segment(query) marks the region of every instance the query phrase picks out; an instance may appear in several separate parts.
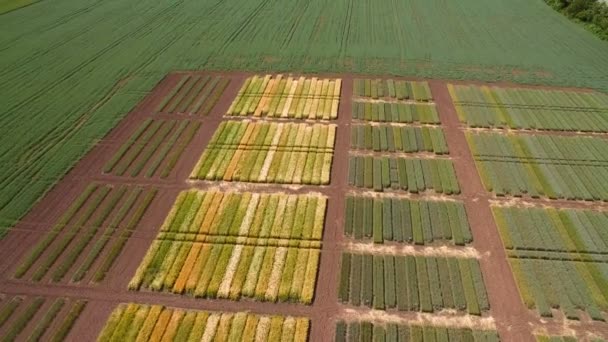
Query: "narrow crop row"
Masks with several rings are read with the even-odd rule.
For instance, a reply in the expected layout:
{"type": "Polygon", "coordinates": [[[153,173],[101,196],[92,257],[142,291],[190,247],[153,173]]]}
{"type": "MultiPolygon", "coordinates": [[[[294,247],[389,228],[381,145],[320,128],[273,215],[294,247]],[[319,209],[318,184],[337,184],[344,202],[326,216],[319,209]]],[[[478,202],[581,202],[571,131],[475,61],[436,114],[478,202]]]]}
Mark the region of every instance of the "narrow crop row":
{"type": "Polygon", "coordinates": [[[351,156],[349,162],[349,185],[382,191],[390,189],[397,190],[404,190],[415,193],[433,189],[436,193],[459,194],[460,190],[452,162],[446,159],[391,158],[387,157],[355,156],[351,156]]]}
{"type": "Polygon", "coordinates": [[[129,139],[121,146],[103,168],[103,172],[119,176],[128,175],[134,178],[144,172],[145,177],[159,176],[163,178],[168,177],[182,154],[200,128],[200,122],[165,120],[148,119],[142,123],[129,139]]]}
{"type": "MultiPolygon", "coordinates": [[[[536,342],[576,342],[580,340],[575,337],[576,336],[565,336],[553,335],[535,334],[534,337],[536,342]]],[[[588,340],[591,342],[606,342],[606,340],[597,337],[593,337],[588,340]]]]}
{"type": "Polygon", "coordinates": [[[549,208],[526,208],[493,206],[493,211],[505,248],[509,249],[557,252],[565,252],[575,254],[582,253],[581,258],[594,258],[589,253],[608,254],[608,213],[599,211],[549,208]]]}
{"type": "Polygon", "coordinates": [[[146,190],[139,187],[106,185],[93,183],[78,197],[49,231],[36,244],[15,271],[15,278],[27,277],[34,281],[40,281],[50,274],[50,281],[58,282],[70,277],[74,283],[88,278],[93,282],[101,281],[119,256],[124,246],[156,195],[156,189],[146,190]],[[88,275],[95,270],[92,276],[88,275]]]}
{"type": "Polygon", "coordinates": [[[521,89],[451,85],[447,85],[455,105],[460,121],[471,127],[491,127],[517,129],[533,129],[546,130],[608,132],[608,119],[604,113],[608,107],[608,96],[598,93],[549,90],[521,89]]]}
{"type": "Polygon", "coordinates": [[[279,75],[275,76],[267,75],[263,77],[257,75],[247,79],[227,112],[229,116],[259,116],[290,118],[317,119],[331,120],[329,119],[337,119],[341,86],[341,79],[325,79],[298,77],[279,75]]]}
{"type": "Polygon", "coordinates": [[[437,154],[448,154],[448,147],[442,129],[433,127],[413,127],[382,125],[377,126],[367,125],[354,125],[351,129],[351,148],[355,149],[379,151],[400,152],[412,153],[415,152],[429,152],[437,154]]]}
{"type": "Polygon", "coordinates": [[[308,338],[310,321],[306,318],[287,316],[265,316],[253,314],[246,312],[230,313],[189,310],[152,305],[131,304],[120,304],[111,314],[96,341],[102,342],[111,341],[284,341],[305,342],[308,338]]]}
{"type": "Polygon", "coordinates": [[[207,298],[226,298],[237,300],[243,297],[264,301],[289,301],[310,304],[313,300],[320,254],[320,249],[280,247],[255,245],[184,242],[155,239],[129,285],[129,289],[137,290],[141,287],[156,291],[161,291],[207,298]]]}
{"type": "Polygon", "coordinates": [[[608,149],[603,138],[518,135],[504,135],[492,133],[468,133],[467,138],[485,187],[500,196],[508,195],[521,196],[526,194],[532,197],[545,196],[552,199],[601,200],[608,200],[608,149]]]}
{"type": "Polygon", "coordinates": [[[441,201],[423,201],[393,198],[380,198],[357,196],[347,196],[345,222],[345,234],[357,240],[372,239],[376,243],[383,243],[387,241],[408,242],[422,245],[437,241],[441,242],[450,241],[457,245],[463,245],[471,242],[472,238],[463,202],[441,201]]]}
{"type": "Polygon", "coordinates": [[[175,86],[166,94],[162,97],[161,101],[156,107],[156,113],[184,113],[191,114],[208,115],[216,104],[231,80],[220,76],[213,77],[208,75],[183,75],[175,86]]]}
{"type": "Polygon", "coordinates": [[[482,274],[476,259],[468,259],[439,257],[356,254],[345,252],[342,256],[342,261],[339,290],[339,297],[340,301],[356,306],[365,306],[380,310],[389,309],[396,309],[400,311],[411,311],[434,312],[444,309],[453,309],[475,315],[479,315],[489,309],[489,305],[482,274]]]}
{"type": "Polygon", "coordinates": [[[352,115],[353,119],[358,120],[384,122],[407,123],[440,124],[440,120],[435,105],[425,104],[398,103],[380,102],[364,102],[354,101],[352,108],[352,115]]]}
{"type": "Polygon", "coordinates": [[[227,122],[219,127],[210,144],[201,157],[190,177],[195,179],[278,183],[305,184],[328,184],[333,156],[336,129],[335,125],[321,125],[266,123],[227,122]]]}
{"type": "Polygon", "coordinates": [[[53,300],[42,297],[31,298],[20,296],[14,296],[12,297],[6,297],[0,301],[0,327],[3,331],[2,341],[7,342],[18,340],[37,341],[42,340],[55,342],[64,341],[87,303],[81,300],[73,301],[63,298],[58,298],[53,300]]]}
{"type": "Polygon", "coordinates": [[[169,215],[160,230],[159,239],[167,239],[203,242],[219,242],[220,237],[224,242],[237,242],[250,244],[259,238],[265,241],[288,240],[296,245],[306,240],[313,241],[321,241],[327,201],[325,196],[315,195],[289,195],[282,193],[265,194],[245,192],[207,192],[195,190],[189,190],[180,193],[169,215]],[[248,237],[253,239],[237,239],[237,237],[248,237]]]}
{"type": "Polygon", "coordinates": [[[416,101],[431,101],[433,98],[427,82],[408,81],[388,79],[354,79],[353,95],[361,97],[374,98],[372,99],[385,98],[397,99],[399,100],[412,99],[416,101]]]}
{"type": "Polygon", "coordinates": [[[580,320],[579,310],[584,311],[594,320],[605,321],[608,310],[608,263],[560,261],[550,260],[515,258],[509,258],[510,263],[524,304],[531,309],[537,309],[540,315],[544,317],[552,317],[552,309],[561,310],[568,319],[580,320]]]}
{"type": "Polygon", "coordinates": [[[377,324],[367,321],[363,321],[349,322],[339,321],[336,326],[336,331],[335,342],[381,341],[394,342],[438,342],[459,341],[482,342],[496,342],[500,341],[496,330],[474,330],[466,328],[457,328],[426,325],[404,324],[377,324]]]}

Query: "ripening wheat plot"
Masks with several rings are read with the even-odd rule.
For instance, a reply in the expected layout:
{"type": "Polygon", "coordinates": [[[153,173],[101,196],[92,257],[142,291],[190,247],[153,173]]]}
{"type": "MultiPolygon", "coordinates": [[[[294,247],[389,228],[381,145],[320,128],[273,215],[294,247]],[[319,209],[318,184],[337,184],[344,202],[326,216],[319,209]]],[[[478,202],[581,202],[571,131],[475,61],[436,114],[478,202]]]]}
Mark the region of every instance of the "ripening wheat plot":
{"type": "Polygon", "coordinates": [[[97,339],[98,342],[115,341],[230,341],[286,341],[303,342],[307,341],[310,327],[310,320],[304,317],[282,316],[275,315],[271,316],[253,314],[246,312],[239,312],[233,313],[190,310],[154,305],[148,305],[131,303],[127,304],[123,303],[118,305],[113,311],[106,322],[104,327],[97,339]]]}
{"type": "Polygon", "coordinates": [[[49,230],[42,235],[40,240],[34,245],[15,271],[15,278],[23,278],[38,282],[49,278],[53,282],[72,281],[70,282],[90,281],[95,283],[103,280],[122,251],[125,245],[156,196],[157,190],[125,185],[114,185],[91,183],[49,230]]]}
{"type": "Polygon", "coordinates": [[[351,127],[351,149],[380,151],[413,153],[418,152],[426,152],[441,155],[448,154],[448,147],[442,129],[437,127],[415,127],[384,125],[366,125],[356,124],[351,127]]]}
{"type": "Polygon", "coordinates": [[[377,122],[410,123],[432,124],[433,125],[440,124],[439,116],[435,104],[426,103],[422,104],[418,103],[379,102],[367,102],[359,100],[355,100],[352,104],[352,116],[354,120],[370,121],[377,122]]]}
{"type": "Polygon", "coordinates": [[[557,90],[542,90],[534,89],[455,85],[450,84],[448,87],[460,121],[471,127],[494,127],[498,128],[598,132],[608,132],[608,95],[596,92],[581,92],[557,90]]]}
{"type": "Polygon", "coordinates": [[[463,203],[458,201],[428,201],[404,199],[386,197],[381,199],[368,196],[355,196],[349,195],[346,200],[345,219],[344,231],[346,236],[351,237],[356,240],[371,240],[375,243],[397,242],[401,243],[405,242],[420,245],[451,242],[456,245],[464,245],[472,242],[472,237],[465,209],[463,203]]]}
{"type": "Polygon", "coordinates": [[[342,79],[320,79],[316,77],[309,78],[280,75],[274,76],[270,75],[261,76],[257,75],[247,78],[227,112],[226,116],[245,116],[266,117],[331,120],[337,119],[342,79]]]}
{"type": "Polygon", "coordinates": [[[467,132],[466,138],[474,156],[479,173],[486,189],[500,196],[510,195],[515,196],[547,197],[553,199],[586,200],[608,200],[608,146],[605,139],[594,137],[569,137],[546,135],[479,133],[467,132]]]}
{"type": "Polygon", "coordinates": [[[226,121],[221,123],[191,174],[189,178],[196,179],[272,183],[305,184],[328,184],[330,180],[330,175],[336,132],[336,125],[318,124],[234,121],[226,121]]]}
{"type": "Polygon", "coordinates": [[[354,79],[353,95],[358,97],[376,99],[381,99],[385,98],[391,100],[412,100],[422,102],[428,102],[434,100],[427,82],[408,81],[388,79],[384,80],[380,79],[354,79]]]}
{"type": "Polygon", "coordinates": [[[245,297],[266,301],[291,301],[309,304],[313,300],[320,254],[320,241],[322,237],[326,206],[326,198],[319,195],[296,195],[223,192],[206,192],[192,190],[181,193],[129,285],[130,289],[135,290],[141,287],[156,291],[162,291],[211,298],[229,298],[235,300],[245,297]]]}
{"type": "Polygon", "coordinates": [[[166,94],[162,97],[160,102],[156,106],[155,113],[179,113],[203,115],[209,115],[211,111],[216,104],[226,88],[230,84],[230,79],[219,76],[201,75],[195,75],[186,74],[181,77],[176,85],[166,94]]]}
{"type": "Polygon", "coordinates": [[[340,280],[338,292],[339,299],[342,303],[357,306],[364,306],[380,310],[393,309],[405,311],[435,312],[445,309],[453,309],[474,315],[478,315],[489,310],[489,303],[482,275],[477,259],[467,258],[386,255],[376,254],[363,254],[344,252],[342,255],[340,280]]]}
{"type": "Polygon", "coordinates": [[[383,341],[391,342],[396,341],[405,342],[409,341],[422,342],[449,341],[490,342],[496,342],[500,341],[499,337],[496,330],[481,330],[465,328],[459,328],[428,325],[384,323],[375,323],[368,321],[337,321],[335,342],[383,341]]]}

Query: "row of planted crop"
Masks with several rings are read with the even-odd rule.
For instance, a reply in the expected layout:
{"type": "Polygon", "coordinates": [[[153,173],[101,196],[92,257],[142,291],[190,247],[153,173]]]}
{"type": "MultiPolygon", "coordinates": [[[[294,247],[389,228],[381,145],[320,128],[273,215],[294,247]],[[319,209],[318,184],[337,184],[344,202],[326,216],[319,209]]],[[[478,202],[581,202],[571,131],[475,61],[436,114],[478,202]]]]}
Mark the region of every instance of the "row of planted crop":
{"type": "Polygon", "coordinates": [[[498,342],[499,338],[496,330],[487,330],[463,328],[447,327],[431,325],[384,323],[376,323],[368,321],[339,321],[336,325],[336,333],[335,342],[379,341],[396,342],[433,342],[437,341],[441,342],[454,341],[487,342],[498,342]]]}
{"type": "Polygon", "coordinates": [[[429,101],[433,99],[427,82],[421,81],[411,81],[387,79],[354,79],[353,92],[355,96],[371,98],[375,99],[384,98],[396,99],[401,100],[412,99],[416,101],[429,101]]]}
{"type": "Polygon", "coordinates": [[[290,118],[319,119],[337,119],[341,86],[341,79],[326,79],[285,76],[280,74],[276,76],[267,75],[262,77],[257,75],[247,78],[227,112],[228,116],[260,116],[290,118]]]}
{"type": "Polygon", "coordinates": [[[182,76],[174,87],[162,97],[161,101],[156,107],[156,113],[186,113],[193,114],[208,115],[219,99],[230,82],[230,78],[224,78],[220,76],[213,77],[209,75],[195,75],[187,74],[182,76]]]}
{"type": "Polygon", "coordinates": [[[452,241],[457,245],[463,245],[472,241],[472,237],[463,203],[456,201],[425,201],[384,197],[386,198],[376,198],[368,196],[348,196],[346,201],[345,224],[345,234],[357,240],[373,239],[374,243],[382,243],[392,241],[413,243],[421,245],[436,242],[445,242],[452,241]]]}
{"type": "Polygon", "coordinates": [[[431,104],[400,103],[382,102],[366,102],[354,101],[352,104],[352,115],[353,119],[358,120],[383,122],[406,123],[439,124],[440,120],[435,105],[431,104]]]}
{"type": "Polygon", "coordinates": [[[111,314],[96,341],[102,342],[111,341],[233,341],[287,341],[302,342],[307,341],[310,321],[306,318],[287,316],[269,316],[252,314],[247,312],[230,313],[186,310],[155,305],[131,304],[120,304],[111,314]]]}
{"type": "Polygon", "coordinates": [[[32,249],[15,271],[15,278],[22,278],[28,275],[35,281],[41,281],[50,271],[50,279],[55,282],[62,281],[69,273],[72,281],[77,282],[87,279],[90,272],[96,271],[90,279],[94,282],[101,281],[119,256],[134,230],[156,195],[156,189],[145,190],[139,187],[104,185],[93,183],[78,197],[54,225],[32,249]]]}
{"type": "Polygon", "coordinates": [[[356,306],[364,306],[382,310],[387,309],[395,309],[402,311],[436,312],[445,309],[453,309],[478,315],[490,309],[481,271],[477,260],[472,258],[432,257],[415,255],[363,254],[344,252],[342,258],[339,291],[339,301],[356,306]]]}
{"type": "Polygon", "coordinates": [[[205,242],[204,236],[223,237],[233,237],[234,242],[244,243],[249,240],[254,242],[258,239],[282,239],[297,242],[304,240],[311,240],[320,241],[322,236],[327,200],[324,196],[311,194],[303,195],[289,195],[282,193],[270,193],[229,192],[189,190],[180,193],[166,220],[160,230],[159,238],[187,241],[205,242]]]}
{"type": "Polygon", "coordinates": [[[355,149],[364,150],[413,153],[416,152],[429,152],[437,154],[448,154],[448,147],[442,129],[434,127],[414,127],[383,125],[354,125],[351,129],[351,148],[355,149]]]}
{"type": "Polygon", "coordinates": [[[460,194],[460,189],[452,161],[445,159],[394,158],[390,157],[351,156],[349,162],[349,185],[371,189],[376,191],[395,190],[403,190],[414,193],[433,190],[437,193],[452,194],[460,194]]]}

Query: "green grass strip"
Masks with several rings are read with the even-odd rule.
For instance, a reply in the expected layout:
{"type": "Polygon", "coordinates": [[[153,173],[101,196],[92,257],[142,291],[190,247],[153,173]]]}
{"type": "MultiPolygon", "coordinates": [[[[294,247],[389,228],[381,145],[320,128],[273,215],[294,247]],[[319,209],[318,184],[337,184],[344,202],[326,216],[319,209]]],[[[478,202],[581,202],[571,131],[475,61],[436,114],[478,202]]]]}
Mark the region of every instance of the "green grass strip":
{"type": "Polygon", "coordinates": [[[176,86],[166,95],[156,108],[156,112],[162,112],[164,108],[168,105],[171,100],[175,95],[182,87],[186,81],[190,78],[190,75],[184,75],[180,80],[176,86]]]}
{"type": "Polygon", "coordinates": [[[144,176],[150,178],[156,171],[161,164],[167,154],[178,139],[181,135],[184,129],[188,126],[189,122],[190,121],[186,120],[180,123],[177,129],[173,134],[170,139],[166,142],[156,157],[156,158],[149,167],[144,176]]]}
{"type": "Polygon", "coordinates": [[[74,324],[76,320],[79,316],[86,306],[87,302],[80,300],[74,304],[61,324],[53,336],[50,340],[52,342],[58,342],[65,341],[67,336],[74,324]]]}
{"type": "Polygon", "coordinates": [[[26,309],[15,321],[11,326],[6,332],[2,339],[3,342],[9,342],[14,341],[27,325],[38,311],[45,301],[42,297],[37,297],[26,309]]]}
{"type": "Polygon", "coordinates": [[[59,298],[54,301],[52,305],[41,320],[38,323],[33,331],[30,335],[27,340],[32,342],[39,341],[42,336],[47,330],[59,312],[63,307],[65,303],[65,299],[59,298]]]}
{"type": "Polygon", "coordinates": [[[167,163],[161,174],[161,178],[166,178],[170,173],[173,169],[179,158],[182,154],[185,149],[189,144],[196,133],[200,127],[201,123],[200,122],[196,122],[192,124],[189,124],[189,130],[187,131],[183,140],[178,146],[178,148],[170,155],[167,163]]]}
{"type": "Polygon", "coordinates": [[[116,165],[122,158],[130,147],[137,141],[143,132],[147,130],[147,129],[153,121],[152,119],[148,119],[143,122],[131,136],[120,148],[114,155],[108,163],[103,167],[103,173],[110,173],[116,165]]]}
{"type": "Polygon", "coordinates": [[[0,312],[0,329],[3,325],[11,316],[21,303],[24,299],[21,297],[13,297],[10,302],[4,306],[0,312]]]}

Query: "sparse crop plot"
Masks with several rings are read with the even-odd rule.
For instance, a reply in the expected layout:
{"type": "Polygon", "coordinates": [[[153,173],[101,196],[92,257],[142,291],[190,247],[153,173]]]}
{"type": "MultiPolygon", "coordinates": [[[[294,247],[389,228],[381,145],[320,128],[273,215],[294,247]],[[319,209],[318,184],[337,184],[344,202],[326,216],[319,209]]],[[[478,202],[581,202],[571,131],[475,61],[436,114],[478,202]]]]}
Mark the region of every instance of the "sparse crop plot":
{"type": "MultiPolygon", "coordinates": [[[[535,334],[534,337],[536,342],[576,342],[580,340],[575,337],[576,336],[565,336],[553,335],[535,334]]],[[[594,337],[596,338],[590,338],[589,341],[594,342],[605,342],[605,340],[600,338],[594,337]]]]}
{"type": "Polygon", "coordinates": [[[185,293],[199,297],[238,299],[244,297],[267,301],[292,301],[310,304],[313,298],[320,253],[320,240],[322,236],[325,213],[326,198],[316,195],[302,195],[235,193],[188,191],[180,194],[174,206],[129,286],[133,291],[142,287],[157,291],[166,291],[180,294],[185,293]]]}
{"type": "Polygon", "coordinates": [[[356,306],[364,306],[380,310],[393,309],[404,311],[436,312],[445,309],[453,309],[477,315],[489,310],[489,304],[480,268],[477,259],[416,256],[406,256],[374,254],[359,254],[344,252],[342,258],[339,291],[339,301],[356,306]]]}
{"type": "Polygon", "coordinates": [[[195,179],[274,183],[307,184],[328,184],[329,180],[336,130],[336,125],[313,124],[280,123],[237,121],[226,121],[221,124],[192,172],[190,178],[195,179]]]}
{"type": "Polygon", "coordinates": [[[522,134],[470,133],[466,135],[484,185],[488,191],[492,191],[501,196],[507,195],[520,196],[526,194],[532,197],[544,196],[553,199],[592,200],[608,200],[608,145],[603,138],[586,137],[540,136],[522,134]]]}
{"type": "Polygon", "coordinates": [[[557,90],[546,90],[515,88],[503,88],[483,86],[475,86],[453,85],[448,85],[460,121],[471,127],[494,127],[498,128],[570,131],[608,132],[608,95],[595,92],[581,92],[557,90]]]}
{"type": "Polygon", "coordinates": [[[201,75],[193,74],[195,75],[187,74],[181,76],[177,84],[166,94],[161,99],[156,108],[156,113],[182,113],[189,114],[208,115],[216,104],[231,80],[220,76],[201,75]]]}
{"type": "Polygon", "coordinates": [[[229,109],[226,115],[231,116],[246,116],[330,120],[337,118],[342,80],[338,79],[322,79],[315,77],[310,78],[279,75],[275,76],[269,75],[261,76],[257,75],[247,78],[229,109]]]}
{"type": "Polygon", "coordinates": [[[434,127],[415,127],[384,125],[353,125],[351,128],[351,148],[361,150],[365,150],[412,153],[417,152],[426,152],[438,154],[448,154],[448,147],[442,129],[434,127]]]}
{"type": "Polygon", "coordinates": [[[349,162],[349,184],[358,187],[372,189],[376,191],[393,190],[403,190],[416,193],[433,189],[436,193],[453,194],[460,194],[460,189],[452,162],[447,159],[394,158],[390,157],[351,156],[349,162]]]}
{"type": "Polygon", "coordinates": [[[401,100],[411,100],[427,102],[433,100],[431,92],[427,82],[408,81],[388,79],[354,79],[353,95],[360,97],[376,99],[383,98],[401,100]]]}
{"type": "Polygon", "coordinates": [[[455,201],[428,201],[392,198],[377,198],[365,196],[347,196],[344,234],[356,240],[364,240],[373,239],[374,243],[397,242],[406,242],[420,245],[431,244],[435,242],[452,242],[456,245],[464,245],[473,241],[463,203],[455,201]]]}
{"type": "Polygon", "coordinates": [[[87,301],[81,300],[71,300],[64,298],[51,299],[42,297],[9,296],[4,298],[0,303],[0,327],[3,331],[2,341],[13,341],[18,340],[37,341],[41,340],[52,341],[64,341],[80,314],[87,304],[87,301]]]}
{"type": "Polygon", "coordinates": [[[403,103],[397,102],[367,102],[359,100],[353,102],[352,109],[352,115],[353,119],[358,120],[382,122],[407,123],[436,124],[440,124],[439,116],[434,104],[403,103]]]}
{"type": "Polygon", "coordinates": [[[49,231],[44,234],[15,270],[15,277],[39,281],[47,278],[54,282],[66,281],[79,282],[85,280],[96,282],[103,280],[122,250],[124,246],[150,205],[156,194],[156,190],[124,185],[118,186],[92,183],[73,203],[49,231]]]}
{"type": "Polygon", "coordinates": [[[381,341],[410,341],[423,342],[446,341],[496,342],[500,341],[496,330],[483,330],[426,325],[406,324],[397,324],[393,323],[383,324],[375,323],[368,321],[339,321],[336,326],[336,342],[381,341]]]}
{"type": "Polygon", "coordinates": [[[267,316],[241,312],[233,313],[187,310],[156,305],[146,305],[131,303],[120,305],[113,311],[97,339],[101,342],[112,341],[253,341],[284,341],[305,342],[308,338],[310,322],[309,318],[286,316],[267,316]]]}
{"type": "Polygon", "coordinates": [[[148,119],[142,123],[125,143],[118,149],[114,155],[104,166],[103,172],[120,176],[126,175],[133,177],[143,174],[147,177],[159,176],[163,178],[168,177],[182,154],[200,128],[201,122],[168,120],[148,119]]]}

